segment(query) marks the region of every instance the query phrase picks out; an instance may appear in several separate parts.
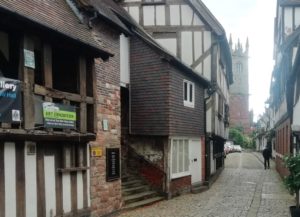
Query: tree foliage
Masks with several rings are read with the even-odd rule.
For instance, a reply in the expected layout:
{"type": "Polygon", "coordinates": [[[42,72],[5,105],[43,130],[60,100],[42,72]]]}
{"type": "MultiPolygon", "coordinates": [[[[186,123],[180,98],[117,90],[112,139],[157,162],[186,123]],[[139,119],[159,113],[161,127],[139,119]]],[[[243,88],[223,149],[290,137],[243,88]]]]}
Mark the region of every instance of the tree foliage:
{"type": "Polygon", "coordinates": [[[284,183],[287,188],[291,193],[295,193],[296,195],[296,207],[299,208],[299,199],[300,181],[300,155],[295,155],[297,156],[285,156],[284,159],[284,163],[285,165],[288,169],[290,173],[289,174],[289,175],[284,178],[284,183]]]}
{"type": "Polygon", "coordinates": [[[255,147],[255,144],[254,144],[252,139],[246,135],[243,134],[241,128],[237,127],[238,128],[230,128],[229,131],[229,139],[233,141],[235,143],[233,144],[239,145],[244,148],[250,148],[250,149],[255,147]]]}

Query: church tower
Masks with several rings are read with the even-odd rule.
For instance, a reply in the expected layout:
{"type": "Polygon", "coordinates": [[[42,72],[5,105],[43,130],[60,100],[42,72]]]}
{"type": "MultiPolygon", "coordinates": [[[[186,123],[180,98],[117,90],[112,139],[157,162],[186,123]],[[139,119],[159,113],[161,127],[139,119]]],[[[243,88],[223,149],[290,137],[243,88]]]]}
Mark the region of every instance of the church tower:
{"type": "Polygon", "coordinates": [[[230,108],[230,127],[238,127],[242,128],[243,132],[246,134],[250,134],[251,130],[251,125],[249,107],[249,73],[248,69],[249,49],[249,44],[248,37],[246,42],[245,50],[239,39],[237,45],[236,43],[233,50],[232,45],[232,39],[230,35],[230,40],[229,42],[231,50],[232,56],[233,78],[234,82],[230,87],[230,100],[229,104],[230,108]]]}

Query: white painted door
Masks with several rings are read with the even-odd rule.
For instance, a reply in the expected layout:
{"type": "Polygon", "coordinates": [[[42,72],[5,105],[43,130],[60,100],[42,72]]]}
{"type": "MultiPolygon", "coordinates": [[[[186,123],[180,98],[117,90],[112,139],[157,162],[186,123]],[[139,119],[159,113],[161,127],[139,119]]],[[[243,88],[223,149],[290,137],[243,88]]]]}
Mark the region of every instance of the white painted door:
{"type": "Polygon", "coordinates": [[[202,176],[201,161],[201,143],[200,139],[194,139],[189,140],[189,155],[190,163],[189,168],[191,173],[192,183],[193,184],[199,182],[201,182],[202,179],[201,174],[202,176]]]}

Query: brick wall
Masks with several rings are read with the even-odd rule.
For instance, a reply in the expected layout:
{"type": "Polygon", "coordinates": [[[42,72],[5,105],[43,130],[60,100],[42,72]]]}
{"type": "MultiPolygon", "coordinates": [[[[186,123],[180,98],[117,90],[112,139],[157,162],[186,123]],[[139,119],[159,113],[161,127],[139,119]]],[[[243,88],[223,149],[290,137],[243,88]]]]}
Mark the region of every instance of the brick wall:
{"type": "Polygon", "coordinates": [[[242,126],[244,130],[245,133],[250,133],[251,129],[250,128],[250,114],[248,110],[248,96],[246,95],[231,95],[230,98],[230,125],[231,127],[238,126],[242,126]]]}
{"type": "Polygon", "coordinates": [[[106,159],[105,152],[106,148],[120,148],[120,85],[120,68],[119,45],[119,32],[112,30],[111,26],[101,22],[94,23],[93,29],[95,38],[106,47],[109,47],[114,54],[115,55],[105,62],[99,58],[95,62],[95,67],[97,82],[97,128],[98,128],[96,141],[90,145],[101,147],[103,151],[103,157],[91,157],[90,162],[91,171],[90,176],[90,191],[92,215],[93,217],[105,215],[121,208],[122,203],[121,190],[121,180],[106,182],[106,159]],[[102,126],[103,120],[108,120],[108,130],[105,132],[102,126]]]}
{"type": "Polygon", "coordinates": [[[181,194],[185,193],[190,192],[191,188],[191,176],[186,176],[184,177],[171,180],[170,187],[170,191],[173,197],[174,196],[179,196],[181,194]]]}
{"type": "Polygon", "coordinates": [[[276,165],[276,169],[279,174],[282,178],[288,175],[289,175],[289,171],[288,170],[284,165],[283,159],[282,159],[278,156],[276,156],[275,161],[276,165]]]}

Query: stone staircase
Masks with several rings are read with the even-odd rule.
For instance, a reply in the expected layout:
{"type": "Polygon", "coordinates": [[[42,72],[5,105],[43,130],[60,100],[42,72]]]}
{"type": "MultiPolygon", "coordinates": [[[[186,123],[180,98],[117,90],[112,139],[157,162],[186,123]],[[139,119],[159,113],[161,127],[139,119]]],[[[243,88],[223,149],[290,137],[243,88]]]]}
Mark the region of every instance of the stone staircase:
{"type": "Polygon", "coordinates": [[[122,175],[122,195],[124,202],[123,209],[127,210],[149,205],[159,201],[164,200],[164,197],[160,196],[158,192],[154,190],[152,190],[150,186],[147,184],[145,180],[137,174],[133,173],[127,173],[126,175],[122,175]]]}

